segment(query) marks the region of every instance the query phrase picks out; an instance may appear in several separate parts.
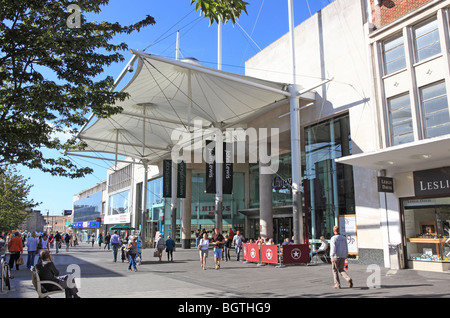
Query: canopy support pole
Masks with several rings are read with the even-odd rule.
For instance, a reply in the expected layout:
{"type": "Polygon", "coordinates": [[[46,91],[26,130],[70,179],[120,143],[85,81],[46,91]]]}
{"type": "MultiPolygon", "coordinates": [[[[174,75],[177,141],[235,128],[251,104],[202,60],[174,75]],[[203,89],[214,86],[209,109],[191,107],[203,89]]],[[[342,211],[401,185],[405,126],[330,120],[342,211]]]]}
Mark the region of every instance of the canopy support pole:
{"type": "Polygon", "coordinates": [[[292,180],[293,221],[294,243],[304,243],[303,216],[301,205],[301,178],[301,160],[300,137],[300,131],[301,121],[300,123],[299,100],[297,94],[299,87],[296,83],[295,43],[294,38],[294,17],[293,2],[292,0],[288,0],[289,10],[289,23],[290,41],[292,64],[292,68],[293,84],[289,86],[290,100],[290,114],[291,136],[292,180]]]}
{"type": "Polygon", "coordinates": [[[171,185],[171,237],[176,243],[176,223],[177,203],[177,162],[176,160],[172,160],[171,185]]]}
{"type": "Polygon", "coordinates": [[[148,162],[147,160],[143,160],[144,172],[143,188],[143,192],[142,199],[143,197],[142,208],[142,219],[141,236],[143,247],[147,247],[147,221],[148,217],[147,208],[147,202],[148,180],[148,162]]]}

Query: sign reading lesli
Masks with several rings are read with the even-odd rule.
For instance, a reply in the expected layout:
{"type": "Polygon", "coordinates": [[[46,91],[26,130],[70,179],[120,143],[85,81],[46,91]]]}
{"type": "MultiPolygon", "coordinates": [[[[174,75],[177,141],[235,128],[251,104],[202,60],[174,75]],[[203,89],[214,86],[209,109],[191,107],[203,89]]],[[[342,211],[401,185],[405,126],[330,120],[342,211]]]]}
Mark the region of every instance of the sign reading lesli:
{"type": "Polygon", "coordinates": [[[441,168],[433,169],[413,172],[414,182],[415,195],[418,196],[428,195],[445,194],[450,194],[450,167],[443,167],[441,168]]]}

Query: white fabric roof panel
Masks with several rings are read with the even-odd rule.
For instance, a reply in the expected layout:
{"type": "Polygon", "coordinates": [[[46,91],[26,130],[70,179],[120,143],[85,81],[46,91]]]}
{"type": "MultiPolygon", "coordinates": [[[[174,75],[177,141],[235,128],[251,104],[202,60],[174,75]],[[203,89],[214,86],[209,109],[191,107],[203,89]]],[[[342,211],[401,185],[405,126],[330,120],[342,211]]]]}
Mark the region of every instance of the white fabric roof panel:
{"type": "Polygon", "coordinates": [[[169,59],[136,51],[132,51],[139,59],[133,78],[122,90],[131,96],[119,105],[123,108],[123,112],[107,118],[98,119],[79,133],[78,137],[89,146],[82,152],[100,152],[109,153],[154,161],[168,153],[174,144],[171,138],[172,131],[177,128],[185,128],[190,124],[191,128],[195,121],[201,120],[203,127],[219,127],[229,126],[279,101],[287,100],[289,93],[284,90],[285,84],[270,82],[216,70],[191,63],[169,59]]]}

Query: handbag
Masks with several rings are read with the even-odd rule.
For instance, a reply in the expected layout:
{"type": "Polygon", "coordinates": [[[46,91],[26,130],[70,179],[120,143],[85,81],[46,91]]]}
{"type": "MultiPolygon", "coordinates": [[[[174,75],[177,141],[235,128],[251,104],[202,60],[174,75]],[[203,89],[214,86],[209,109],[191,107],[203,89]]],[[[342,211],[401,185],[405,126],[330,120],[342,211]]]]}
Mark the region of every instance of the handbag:
{"type": "Polygon", "coordinates": [[[16,260],[16,265],[23,265],[24,263],[22,256],[23,255],[20,255],[19,259],[16,260]]]}
{"type": "Polygon", "coordinates": [[[153,256],[155,257],[159,257],[159,252],[157,248],[155,248],[153,256]]]}

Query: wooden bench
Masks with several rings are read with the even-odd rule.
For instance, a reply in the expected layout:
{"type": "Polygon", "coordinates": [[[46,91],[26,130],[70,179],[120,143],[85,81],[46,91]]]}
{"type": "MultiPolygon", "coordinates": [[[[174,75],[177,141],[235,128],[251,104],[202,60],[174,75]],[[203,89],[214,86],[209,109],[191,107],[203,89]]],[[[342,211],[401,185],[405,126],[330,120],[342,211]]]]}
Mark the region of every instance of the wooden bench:
{"type": "Polygon", "coordinates": [[[65,293],[65,289],[54,281],[44,280],[40,280],[38,273],[35,267],[31,267],[32,277],[32,283],[36,290],[39,298],[51,298],[48,296],[55,294],[61,293],[65,293]],[[52,291],[48,291],[44,288],[43,284],[51,284],[56,286],[60,289],[52,291]]]}

